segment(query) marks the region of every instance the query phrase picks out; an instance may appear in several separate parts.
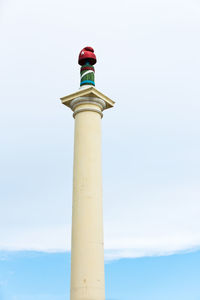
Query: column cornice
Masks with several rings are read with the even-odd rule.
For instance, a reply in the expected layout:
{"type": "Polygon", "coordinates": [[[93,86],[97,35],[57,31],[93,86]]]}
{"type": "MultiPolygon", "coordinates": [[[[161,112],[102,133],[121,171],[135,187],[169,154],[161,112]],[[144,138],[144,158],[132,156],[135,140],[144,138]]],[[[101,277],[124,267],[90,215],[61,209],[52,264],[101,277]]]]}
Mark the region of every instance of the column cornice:
{"type": "Polygon", "coordinates": [[[108,109],[113,107],[115,103],[115,102],[99,91],[94,87],[88,87],[82,86],[85,88],[81,88],[76,92],[74,93],[61,98],[62,103],[68,107],[72,108],[71,107],[71,102],[76,99],[80,97],[87,97],[87,99],[91,100],[91,98],[99,99],[96,101],[102,100],[104,101],[106,106],[104,109],[108,109]]]}

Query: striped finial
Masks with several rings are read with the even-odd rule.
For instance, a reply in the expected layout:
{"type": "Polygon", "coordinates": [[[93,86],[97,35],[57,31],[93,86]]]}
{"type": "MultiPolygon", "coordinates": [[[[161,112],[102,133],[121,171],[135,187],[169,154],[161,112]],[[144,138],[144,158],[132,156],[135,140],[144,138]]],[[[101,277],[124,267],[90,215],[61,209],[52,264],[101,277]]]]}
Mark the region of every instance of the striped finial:
{"type": "Polygon", "coordinates": [[[87,85],[91,85],[95,86],[95,70],[93,65],[96,63],[96,56],[94,53],[94,49],[90,47],[86,47],[82,49],[79,55],[79,59],[78,62],[81,66],[80,73],[80,86],[87,85]]]}

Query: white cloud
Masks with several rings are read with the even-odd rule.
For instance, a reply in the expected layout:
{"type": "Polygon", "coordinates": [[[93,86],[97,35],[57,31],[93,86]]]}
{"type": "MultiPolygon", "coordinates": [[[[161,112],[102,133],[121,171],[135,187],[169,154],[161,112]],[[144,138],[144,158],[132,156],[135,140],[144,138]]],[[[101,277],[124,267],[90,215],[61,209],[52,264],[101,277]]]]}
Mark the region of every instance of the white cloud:
{"type": "Polygon", "coordinates": [[[200,43],[198,37],[200,26],[200,7],[198,1],[124,1],[118,4],[114,1],[106,2],[106,12],[102,1],[99,5],[90,0],[88,4],[90,17],[85,19],[85,3],[80,1],[28,1],[21,0],[16,3],[12,0],[2,2],[0,26],[1,38],[1,52],[0,95],[1,99],[0,122],[1,157],[0,194],[1,207],[0,216],[0,248],[8,250],[30,249],[48,251],[70,250],[71,202],[73,139],[73,119],[70,111],[60,104],[59,97],[76,90],[79,83],[79,68],[77,64],[77,56],[80,49],[87,44],[95,48],[98,60],[96,67],[96,77],[97,87],[116,101],[116,107],[111,111],[106,112],[103,121],[104,218],[106,258],[131,257],[149,255],[163,255],[197,248],[200,244],[200,172],[200,145],[199,96],[200,43]]]}

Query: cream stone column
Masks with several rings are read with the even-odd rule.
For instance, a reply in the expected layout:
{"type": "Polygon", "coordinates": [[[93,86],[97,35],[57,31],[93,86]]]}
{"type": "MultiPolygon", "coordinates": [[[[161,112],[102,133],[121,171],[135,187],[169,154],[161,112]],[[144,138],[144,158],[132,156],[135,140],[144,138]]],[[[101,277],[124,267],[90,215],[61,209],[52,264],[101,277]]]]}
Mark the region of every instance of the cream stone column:
{"type": "Polygon", "coordinates": [[[74,110],[75,124],[74,149],[74,164],[73,187],[73,206],[72,229],[71,270],[71,300],[92,299],[101,300],[105,299],[104,274],[104,260],[103,237],[102,191],[101,149],[101,121],[102,111],[105,106],[104,101],[94,97],[78,98],[72,101],[71,106],[74,110]]]}
{"type": "Polygon", "coordinates": [[[101,120],[103,116],[103,110],[114,106],[114,102],[92,86],[86,87],[75,93],[62,98],[62,103],[71,108],[73,112],[73,116],[75,120],[74,149],[73,186],[72,230],[71,261],[71,300],[105,300],[104,263],[103,226],[102,197],[102,180],[101,157],[101,120]]]}

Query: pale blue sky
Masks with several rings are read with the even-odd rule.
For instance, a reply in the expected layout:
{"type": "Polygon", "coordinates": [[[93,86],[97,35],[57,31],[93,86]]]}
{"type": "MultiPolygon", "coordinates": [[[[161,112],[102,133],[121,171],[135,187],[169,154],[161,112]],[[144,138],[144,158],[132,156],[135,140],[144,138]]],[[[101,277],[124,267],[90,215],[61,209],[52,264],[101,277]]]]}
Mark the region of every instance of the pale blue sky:
{"type": "Polygon", "coordinates": [[[200,77],[200,2],[196,0],[161,0],[87,1],[87,10],[85,1],[47,0],[0,0],[0,26],[1,44],[0,55],[0,97],[1,101],[0,118],[0,139],[1,143],[0,168],[0,250],[5,251],[70,251],[72,176],[73,142],[73,120],[71,111],[61,104],[59,98],[77,90],[79,86],[79,68],[77,61],[79,51],[86,45],[94,47],[98,61],[96,68],[96,87],[117,102],[115,108],[105,112],[102,122],[102,132],[103,168],[105,256],[107,260],[176,254],[199,249],[200,241],[200,89],[199,81],[200,77]]]}
{"type": "MultiPolygon", "coordinates": [[[[152,257],[144,258],[115,260],[105,265],[106,281],[106,300],[170,300],[200,300],[200,294],[199,284],[200,276],[200,252],[191,253],[159,257],[152,257]]],[[[57,253],[51,254],[36,252],[1,253],[0,254],[0,300],[69,300],[70,266],[70,257],[69,253],[57,253]]]]}

